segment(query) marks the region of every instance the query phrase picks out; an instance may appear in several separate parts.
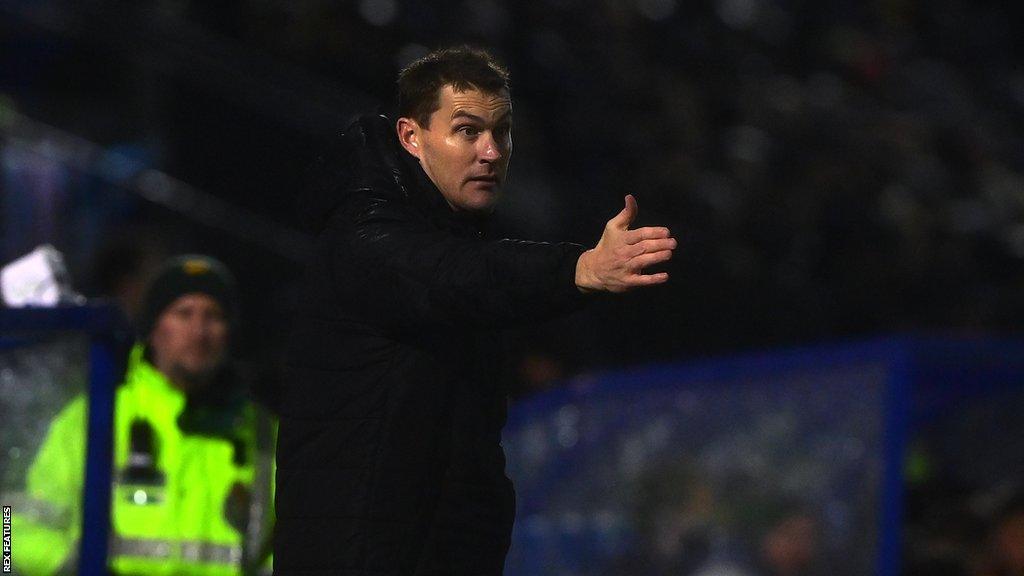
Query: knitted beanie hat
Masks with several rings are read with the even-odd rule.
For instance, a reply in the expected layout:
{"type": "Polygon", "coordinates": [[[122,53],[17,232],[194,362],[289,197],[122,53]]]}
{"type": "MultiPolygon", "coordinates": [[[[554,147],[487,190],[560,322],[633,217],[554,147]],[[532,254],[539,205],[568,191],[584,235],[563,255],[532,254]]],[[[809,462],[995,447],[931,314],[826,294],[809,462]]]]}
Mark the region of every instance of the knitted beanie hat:
{"type": "Polygon", "coordinates": [[[147,339],[164,309],[181,296],[191,293],[201,293],[209,296],[219,303],[230,325],[234,323],[237,310],[235,281],[233,276],[223,263],[211,257],[202,255],[181,255],[169,259],[163,263],[149,284],[146,292],[138,321],[139,334],[147,339]]]}

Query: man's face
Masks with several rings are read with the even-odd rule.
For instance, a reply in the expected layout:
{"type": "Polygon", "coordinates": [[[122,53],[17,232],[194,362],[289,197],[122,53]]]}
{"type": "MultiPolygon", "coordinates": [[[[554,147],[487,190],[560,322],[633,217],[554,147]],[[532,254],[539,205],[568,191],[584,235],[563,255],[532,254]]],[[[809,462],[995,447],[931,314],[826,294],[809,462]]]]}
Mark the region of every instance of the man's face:
{"type": "Polygon", "coordinates": [[[190,293],[177,298],[159,316],[150,337],[150,347],[156,368],[167,376],[177,385],[187,390],[206,382],[224,360],[228,341],[228,323],[220,304],[209,296],[199,293],[190,293]]]}
{"type": "Polygon", "coordinates": [[[512,149],[512,115],[511,102],[507,91],[493,94],[473,89],[458,92],[450,85],[442,88],[439,97],[440,108],[431,114],[429,126],[421,126],[415,120],[403,118],[398,121],[399,137],[403,147],[419,160],[422,167],[454,210],[482,213],[489,213],[500,196],[507,172],[512,149]]]}

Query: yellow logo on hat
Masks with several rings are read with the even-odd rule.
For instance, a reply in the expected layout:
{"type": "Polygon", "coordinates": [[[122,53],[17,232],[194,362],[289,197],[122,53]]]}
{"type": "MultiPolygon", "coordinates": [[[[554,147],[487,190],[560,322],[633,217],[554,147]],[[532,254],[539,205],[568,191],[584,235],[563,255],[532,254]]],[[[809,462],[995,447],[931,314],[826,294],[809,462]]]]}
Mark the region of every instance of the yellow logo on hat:
{"type": "Polygon", "coordinates": [[[203,260],[195,259],[193,260],[188,260],[183,263],[182,268],[185,273],[191,276],[205,274],[211,271],[209,263],[203,260]]]}

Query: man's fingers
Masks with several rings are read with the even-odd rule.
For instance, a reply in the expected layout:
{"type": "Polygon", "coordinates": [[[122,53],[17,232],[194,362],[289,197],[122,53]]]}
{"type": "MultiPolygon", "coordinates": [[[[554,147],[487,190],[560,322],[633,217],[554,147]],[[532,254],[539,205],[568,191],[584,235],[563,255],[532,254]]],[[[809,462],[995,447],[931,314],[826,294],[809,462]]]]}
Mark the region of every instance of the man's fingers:
{"type": "Polygon", "coordinates": [[[623,236],[626,244],[635,244],[645,240],[665,238],[670,237],[670,232],[668,228],[664,227],[645,227],[627,231],[623,236]]]}
{"type": "Polygon", "coordinates": [[[668,273],[664,272],[653,274],[638,274],[629,278],[629,284],[635,287],[661,284],[667,282],[669,278],[668,273]]]}
{"type": "Polygon", "coordinates": [[[672,250],[662,250],[657,252],[644,254],[631,259],[629,263],[630,267],[638,270],[669,260],[672,255],[672,250]]]}
{"type": "Polygon", "coordinates": [[[677,241],[673,238],[663,238],[661,239],[644,240],[635,244],[628,246],[630,257],[635,257],[644,254],[659,252],[663,250],[674,250],[677,246],[677,241]]]}
{"type": "Polygon", "coordinates": [[[635,244],[622,246],[616,250],[617,254],[626,258],[634,258],[643,254],[648,254],[665,250],[671,250],[677,248],[677,241],[673,238],[662,238],[664,239],[644,240],[635,244]]]}
{"type": "Polygon", "coordinates": [[[630,194],[625,196],[625,205],[624,209],[608,222],[610,225],[621,230],[627,230],[634,220],[638,211],[638,207],[635,198],[630,194]]]}

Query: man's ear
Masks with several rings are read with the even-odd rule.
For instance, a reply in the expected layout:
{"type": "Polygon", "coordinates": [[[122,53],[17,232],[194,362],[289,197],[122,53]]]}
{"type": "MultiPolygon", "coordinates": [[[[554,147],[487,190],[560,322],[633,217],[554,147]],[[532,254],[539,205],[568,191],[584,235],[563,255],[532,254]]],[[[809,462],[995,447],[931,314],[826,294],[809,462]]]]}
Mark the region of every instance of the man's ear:
{"type": "Polygon", "coordinates": [[[400,143],[406,151],[418,159],[420,158],[420,151],[419,138],[420,128],[417,122],[412,119],[403,117],[398,119],[396,126],[397,135],[400,143]]]}

